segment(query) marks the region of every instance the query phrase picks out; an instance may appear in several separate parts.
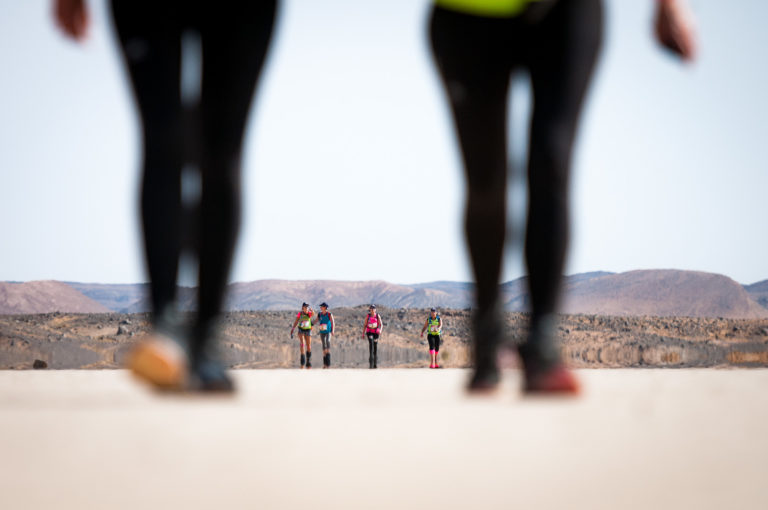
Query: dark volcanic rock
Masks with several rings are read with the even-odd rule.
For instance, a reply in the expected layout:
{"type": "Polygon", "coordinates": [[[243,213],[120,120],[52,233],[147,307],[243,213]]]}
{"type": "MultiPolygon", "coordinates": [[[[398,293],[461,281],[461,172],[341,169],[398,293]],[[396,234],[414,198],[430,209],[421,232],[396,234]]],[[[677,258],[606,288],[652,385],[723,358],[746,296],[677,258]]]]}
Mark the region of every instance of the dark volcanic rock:
{"type": "Polygon", "coordinates": [[[33,361],[33,369],[44,369],[48,368],[48,364],[44,361],[37,359],[33,361]]]}

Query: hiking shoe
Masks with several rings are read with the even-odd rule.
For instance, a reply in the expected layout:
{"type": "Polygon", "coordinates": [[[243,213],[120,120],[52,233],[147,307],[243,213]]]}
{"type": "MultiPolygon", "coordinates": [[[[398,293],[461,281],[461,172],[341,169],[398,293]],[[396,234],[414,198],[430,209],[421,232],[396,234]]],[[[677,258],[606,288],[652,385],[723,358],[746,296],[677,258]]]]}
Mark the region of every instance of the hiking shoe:
{"type": "Polygon", "coordinates": [[[557,363],[543,370],[531,370],[526,367],[525,374],[524,392],[531,394],[546,394],[577,395],[580,391],[580,387],[578,381],[572,372],[562,363],[557,363]]]}
{"type": "Polygon", "coordinates": [[[499,388],[500,376],[498,369],[494,368],[489,368],[487,369],[476,369],[471,379],[467,389],[469,393],[479,395],[489,394],[493,393],[499,388]]]}
{"type": "Polygon", "coordinates": [[[467,388],[470,393],[479,395],[493,393],[498,388],[500,380],[500,374],[497,357],[498,349],[503,342],[504,337],[501,317],[502,313],[498,305],[485,310],[474,312],[472,317],[473,357],[474,372],[467,388]]]}
{"type": "Polygon", "coordinates": [[[169,336],[154,331],[138,342],[127,358],[127,366],[135,376],[147,382],[156,388],[162,390],[180,390],[185,388],[188,375],[188,356],[180,344],[169,336]]]}
{"type": "Polygon", "coordinates": [[[571,395],[576,395],[579,391],[578,382],[573,374],[562,361],[559,345],[555,332],[558,321],[555,315],[541,316],[535,323],[531,325],[528,340],[517,348],[524,371],[524,393],[541,393],[571,395]]]}
{"type": "Polygon", "coordinates": [[[205,392],[230,393],[234,391],[234,385],[232,380],[227,373],[226,368],[218,362],[210,359],[204,359],[197,362],[190,373],[188,389],[192,391],[205,392]]]}

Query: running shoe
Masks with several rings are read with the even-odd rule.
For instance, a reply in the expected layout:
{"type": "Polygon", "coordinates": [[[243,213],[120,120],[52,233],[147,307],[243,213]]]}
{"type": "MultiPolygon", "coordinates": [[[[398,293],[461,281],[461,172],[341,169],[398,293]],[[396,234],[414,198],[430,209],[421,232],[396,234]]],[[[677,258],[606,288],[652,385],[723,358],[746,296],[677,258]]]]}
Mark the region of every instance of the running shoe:
{"type": "Polygon", "coordinates": [[[188,377],[188,357],[185,351],[179,343],[169,336],[155,331],[139,341],[129,354],[127,360],[127,366],[134,375],[158,389],[163,390],[181,390],[185,388],[188,377]]]}
{"type": "Polygon", "coordinates": [[[188,388],[191,391],[204,392],[208,393],[212,392],[219,393],[230,393],[234,391],[234,385],[224,366],[218,362],[211,359],[203,359],[194,364],[190,374],[188,388]]]}
{"type": "Polygon", "coordinates": [[[517,347],[524,370],[524,391],[528,393],[574,395],[579,394],[579,385],[577,379],[561,360],[561,355],[557,338],[555,334],[558,319],[553,315],[541,317],[536,324],[532,324],[527,342],[517,347]]]}
{"type": "Polygon", "coordinates": [[[499,370],[495,368],[480,369],[476,369],[469,384],[467,389],[469,393],[477,395],[484,395],[493,393],[498,389],[500,381],[500,375],[499,370]]]}
{"type": "Polygon", "coordinates": [[[525,377],[524,392],[531,394],[550,394],[571,395],[578,395],[580,391],[580,386],[574,374],[563,363],[558,363],[548,368],[538,371],[525,370],[525,377]]]}
{"type": "Polygon", "coordinates": [[[472,321],[473,349],[473,361],[475,368],[468,387],[470,393],[480,395],[494,393],[497,389],[501,378],[498,366],[497,354],[499,345],[502,344],[503,337],[502,316],[501,311],[497,306],[484,311],[477,311],[473,314],[472,321]]]}

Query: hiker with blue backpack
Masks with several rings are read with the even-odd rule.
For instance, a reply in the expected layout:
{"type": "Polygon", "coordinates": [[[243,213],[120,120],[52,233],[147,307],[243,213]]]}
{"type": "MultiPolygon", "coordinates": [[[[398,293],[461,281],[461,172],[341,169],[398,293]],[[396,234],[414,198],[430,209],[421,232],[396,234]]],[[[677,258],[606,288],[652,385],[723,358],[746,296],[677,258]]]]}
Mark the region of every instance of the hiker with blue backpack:
{"type": "Polygon", "coordinates": [[[319,328],[323,351],[323,368],[325,369],[330,368],[331,361],[330,346],[330,337],[334,334],[335,326],[335,321],[332,313],[328,309],[328,304],[324,302],[319,306],[321,310],[317,315],[317,321],[319,328]]]}

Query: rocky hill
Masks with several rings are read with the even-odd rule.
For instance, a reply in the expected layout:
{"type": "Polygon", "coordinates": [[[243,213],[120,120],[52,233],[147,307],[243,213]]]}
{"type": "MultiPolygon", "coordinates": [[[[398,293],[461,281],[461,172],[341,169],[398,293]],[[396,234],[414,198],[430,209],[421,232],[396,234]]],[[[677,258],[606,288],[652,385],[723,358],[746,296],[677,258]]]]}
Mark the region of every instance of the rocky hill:
{"type": "Polygon", "coordinates": [[[102,313],[111,311],[108,307],[84,295],[66,283],[55,281],[33,281],[24,283],[0,282],[0,314],[26,314],[43,313],[60,310],[75,313],[102,313]]]}
{"type": "Polygon", "coordinates": [[[346,307],[369,303],[373,303],[394,307],[406,307],[440,305],[442,300],[454,301],[449,293],[437,289],[423,288],[417,289],[410,286],[394,284],[382,281],[351,282],[345,281],[330,281],[324,280],[310,281],[262,280],[245,283],[235,283],[230,286],[229,310],[277,310],[296,309],[304,301],[316,306],[324,300],[336,307],[346,307]]]}
{"type": "MultiPolygon", "coordinates": [[[[333,281],[327,280],[305,281],[279,280],[260,280],[230,284],[227,307],[230,311],[253,310],[292,310],[305,301],[317,306],[321,301],[327,301],[335,306],[353,306],[370,303],[394,307],[420,307],[435,306],[455,308],[466,308],[470,307],[472,283],[440,282],[409,285],[401,285],[380,281],[333,281]]],[[[147,294],[147,284],[122,285],[70,283],[72,287],[87,296],[102,303],[113,311],[124,313],[142,313],[150,310],[150,303],[147,294]]],[[[195,288],[179,287],[179,300],[181,310],[193,310],[195,306],[195,288]]]]}
{"type": "Polygon", "coordinates": [[[574,314],[580,313],[606,315],[635,315],[746,318],[768,318],[768,310],[754,301],[742,285],[722,275],[701,272],[670,270],[643,270],[607,275],[566,284],[563,312],[574,314]]]}
{"type": "MultiPolygon", "coordinates": [[[[530,296],[528,290],[528,277],[523,277],[507,282],[501,285],[501,290],[506,309],[512,311],[524,312],[530,310],[530,296]]],[[[601,272],[590,272],[567,276],[564,279],[564,286],[566,290],[571,286],[605,276],[615,275],[613,273],[599,271],[601,272]]]]}
{"type": "MultiPolygon", "coordinates": [[[[722,275],[690,271],[668,270],[643,270],[617,274],[604,272],[583,273],[566,277],[564,285],[563,311],[569,313],[612,315],[638,315],[749,318],[768,317],[768,280],[745,287],[722,275]]],[[[352,307],[369,303],[396,308],[426,308],[432,306],[441,308],[464,309],[471,308],[473,285],[469,283],[443,281],[417,284],[393,284],[382,281],[353,282],[324,280],[312,281],[260,280],[229,285],[228,311],[271,310],[296,310],[304,300],[316,306],[325,300],[333,307],[352,307]]],[[[122,285],[49,282],[32,282],[28,284],[0,284],[15,290],[13,294],[0,294],[0,313],[23,313],[96,311],[96,308],[83,308],[84,303],[101,304],[100,310],[124,313],[143,313],[150,309],[146,284],[122,285]]],[[[507,311],[528,312],[530,301],[526,278],[520,278],[501,285],[502,295],[507,311]]],[[[179,301],[181,310],[193,310],[195,306],[195,288],[179,287],[179,301]]]]}
{"type": "MultiPolygon", "coordinates": [[[[149,288],[149,284],[100,284],[69,282],[65,282],[71,287],[89,298],[99,302],[111,311],[127,313],[143,312],[149,310],[149,301],[148,297],[149,288]]],[[[67,310],[46,310],[49,311],[69,311],[67,310]]]]}
{"type": "Polygon", "coordinates": [[[747,291],[753,300],[763,307],[768,309],[768,280],[762,280],[764,281],[757,282],[753,284],[744,286],[745,290],[747,291]]]}

